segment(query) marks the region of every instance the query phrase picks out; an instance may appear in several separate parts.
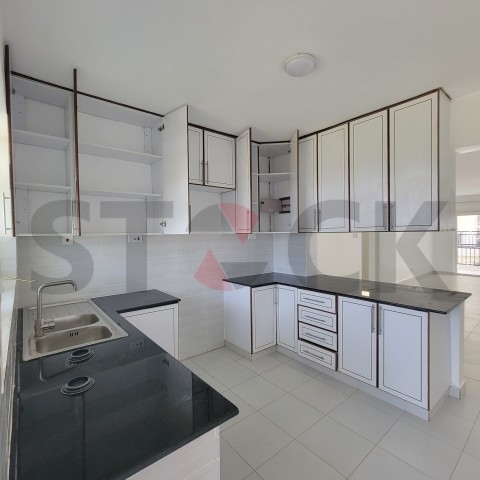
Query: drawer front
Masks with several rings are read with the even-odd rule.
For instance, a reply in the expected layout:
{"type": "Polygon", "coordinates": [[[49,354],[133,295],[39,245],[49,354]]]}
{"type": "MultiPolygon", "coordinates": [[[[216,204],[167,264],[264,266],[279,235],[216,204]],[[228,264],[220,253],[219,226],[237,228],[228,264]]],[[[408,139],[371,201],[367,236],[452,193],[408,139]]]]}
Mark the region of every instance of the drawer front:
{"type": "Polygon", "coordinates": [[[298,298],[298,303],[320,309],[327,312],[336,313],[336,296],[334,295],[327,294],[302,290],[298,290],[299,293],[298,298]]]}
{"type": "Polygon", "coordinates": [[[299,323],[299,338],[312,342],[322,347],[328,348],[332,350],[337,351],[337,334],[329,332],[325,330],[320,329],[307,324],[299,323]]]}
{"type": "Polygon", "coordinates": [[[299,339],[298,346],[298,355],[308,359],[323,366],[331,369],[336,371],[337,365],[337,354],[333,352],[327,350],[304,342],[299,339]]]}
{"type": "Polygon", "coordinates": [[[337,331],[337,318],[335,314],[324,312],[307,307],[303,306],[298,306],[298,320],[302,322],[310,325],[315,326],[335,332],[337,331]]]}

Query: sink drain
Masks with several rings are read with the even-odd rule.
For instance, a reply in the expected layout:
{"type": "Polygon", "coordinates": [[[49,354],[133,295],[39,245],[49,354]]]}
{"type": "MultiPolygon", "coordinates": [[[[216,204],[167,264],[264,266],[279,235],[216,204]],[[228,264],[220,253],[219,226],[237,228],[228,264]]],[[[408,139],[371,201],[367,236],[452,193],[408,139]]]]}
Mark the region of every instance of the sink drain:
{"type": "Polygon", "coordinates": [[[93,350],[91,350],[87,348],[82,348],[80,349],[74,350],[67,359],[67,361],[74,364],[78,364],[84,362],[93,356],[94,354],[93,350]]]}
{"type": "Polygon", "coordinates": [[[77,395],[85,392],[91,388],[95,384],[95,380],[93,378],[85,376],[79,376],[81,377],[76,377],[72,379],[64,385],[63,385],[61,389],[61,393],[68,396],[77,395]]]}

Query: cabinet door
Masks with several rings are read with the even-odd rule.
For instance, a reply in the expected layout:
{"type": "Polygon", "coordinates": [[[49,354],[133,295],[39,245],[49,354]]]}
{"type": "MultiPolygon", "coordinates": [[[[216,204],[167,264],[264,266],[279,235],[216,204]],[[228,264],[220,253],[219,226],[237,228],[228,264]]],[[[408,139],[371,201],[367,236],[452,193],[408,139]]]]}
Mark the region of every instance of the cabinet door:
{"type": "Polygon", "coordinates": [[[350,226],[352,231],[381,231],[388,230],[388,153],[387,122],[388,114],[385,110],[350,123],[349,133],[350,138],[350,226]]]}
{"type": "MultiPolygon", "coordinates": [[[[2,147],[3,151],[0,160],[0,191],[2,198],[2,203],[0,213],[0,236],[15,236],[14,205],[13,182],[13,152],[12,129],[11,98],[9,46],[5,46],[4,53],[4,63],[5,85],[0,85],[0,90],[5,89],[6,97],[6,115],[1,116],[0,130],[6,138],[3,139],[8,141],[8,145],[6,141],[2,147]]],[[[3,77],[0,77],[0,83],[3,82],[3,77]]]]}
{"type": "Polygon", "coordinates": [[[251,233],[252,229],[251,200],[251,131],[250,128],[236,139],[236,177],[237,181],[235,195],[235,220],[236,224],[235,229],[236,233],[251,233]]]}
{"type": "Polygon", "coordinates": [[[189,126],[188,129],[188,146],[189,150],[188,154],[189,160],[189,183],[203,185],[203,171],[204,167],[203,156],[203,130],[198,128],[189,126]]]}
{"type": "Polygon", "coordinates": [[[317,136],[313,135],[298,141],[298,232],[318,232],[317,197],[317,136]]]}
{"type": "Polygon", "coordinates": [[[428,313],[380,304],[379,327],[379,388],[392,394],[424,408],[428,408],[428,313]]]}
{"type": "Polygon", "coordinates": [[[290,141],[290,233],[298,233],[298,148],[299,150],[298,130],[296,130],[293,135],[290,141]]]}
{"type": "Polygon", "coordinates": [[[252,289],[252,338],[253,342],[252,347],[252,353],[256,352],[275,345],[276,343],[276,320],[275,297],[275,286],[270,286],[252,289]]]}
{"type": "Polygon", "coordinates": [[[184,106],[163,117],[164,126],[163,149],[163,179],[162,183],[163,193],[163,219],[165,226],[163,232],[167,234],[189,234],[189,197],[188,174],[188,107],[184,106]]]}
{"type": "Polygon", "coordinates": [[[134,326],[171,355],[178,359],[178,305],[168,305],[168,306],[156,309],[150,309],[127,313],[122,315],[125,318],[134,326]]]}
{"type": "Polygon", "coordinates": [[[205,155],[205,185],[235,189],[235,139],[231,137],[208,131],[204,131],[205,155]]]}
{"type": "Polygon", "coordinates": [[[390,228],[397,231],[416,230],[438,230],[438,91],[436,93],[419,98],[389,109],[390,121],[390,191],[391,197],[390,228]]]}
{"type": "Polygon", "coordinates": [[[318,136],[318,184],[319,232],[349,232],[348,172],[348,124],[319,133],[318,136]]]}
{"type": "Polygon", "coordinates": [[[277,297],[277,344],[296,352],[297,335],[296,300],[296,290],[295,288],[277,285],[276,289],[277,297]]]}
{"type": "Polygon", "coordinates": [[[339,297],[338,340],[338,370],[371,385],[376,386],[377,380],[377,338],[376,334],[377,312],[377,307],[375,303],[343,297],[339,297]]]}

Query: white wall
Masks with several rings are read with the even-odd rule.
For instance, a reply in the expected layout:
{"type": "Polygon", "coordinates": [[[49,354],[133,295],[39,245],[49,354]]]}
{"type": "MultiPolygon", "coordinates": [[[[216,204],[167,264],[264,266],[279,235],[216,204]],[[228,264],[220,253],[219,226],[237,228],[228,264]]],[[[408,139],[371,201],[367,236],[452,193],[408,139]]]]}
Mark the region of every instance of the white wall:
{"type": "Polygon", "coordinates": [[[34,306],[37,286],[49,276],[53,279],[70,278],[76,281],[81,289],[75,293],[71,292],[71,287],[57,287],[56,294],[45,290],[45,303],[63,302],[80,298],[100,296],[154,288],[179,297],[181,301],[179,310],[180,358],[186,358],[216,348],[223,345],[223,277],[247,275],[256,272],[271,271],[273,267],[272,234],[257,235],[256,240],[248,240],[244,243],[235,235],[194,234],[173,236],[144,236],[144,242],[139,244],[127,244],[125,236],[96,236],[76,238],[73,246],[62,247],[60,237],[18,237],[18,276],[25,280],[19,284],[20,307],[34,306]]]}
{"type": "Polygon", "coordinates": [[[469,95],[465,95],[452,100],[450,113],[451,115],[451,136],[452,146],[454,149],[480,145],[480,90],[469,95]]]}

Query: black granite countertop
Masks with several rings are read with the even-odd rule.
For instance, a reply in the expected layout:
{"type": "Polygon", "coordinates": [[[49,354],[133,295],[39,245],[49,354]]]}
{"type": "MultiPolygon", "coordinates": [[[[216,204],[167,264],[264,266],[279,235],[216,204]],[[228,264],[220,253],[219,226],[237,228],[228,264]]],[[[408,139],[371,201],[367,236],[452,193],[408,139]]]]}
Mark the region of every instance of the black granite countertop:
{"type": "Polygon", "coordinates": [[[13,444],[16,478],[20,480],[94,480],[125,479],[223,423],[238,414],[238,408],[203,381],[124,319],[117,313],[175,303],[180,299],[155,290],[92,299],[95,303],[128,333],[127,337],[90,346],[95,355],[84,363],[73,366],[66,361],[70,351],[26,362],[21,361],[21,341],[18,348],[18,369],[19,381],[17,429],[13,444]],[[59,389],[68,381],[76,376],[89,376],[95,380],[95,385],[83,394],[69,397],[62,394],[59,389]]]}
{"type": "Polygon", "coordinates": [[[261,274],[231,278],[223,280],[232,283],[250,287],[260,287],[275,284],[279,284],[311,290],[368,300],[396,306],[411,308],[417,310],[443,314],[448,313],[471,296],[471,293],[444,290],[390,283],[361,280],[349,278],[324,275],[306,276],[300,276],[277,273],[265,273],[261,274]],[[368,296],[361,294],[365,291],[369,292],[368,296]]]}

